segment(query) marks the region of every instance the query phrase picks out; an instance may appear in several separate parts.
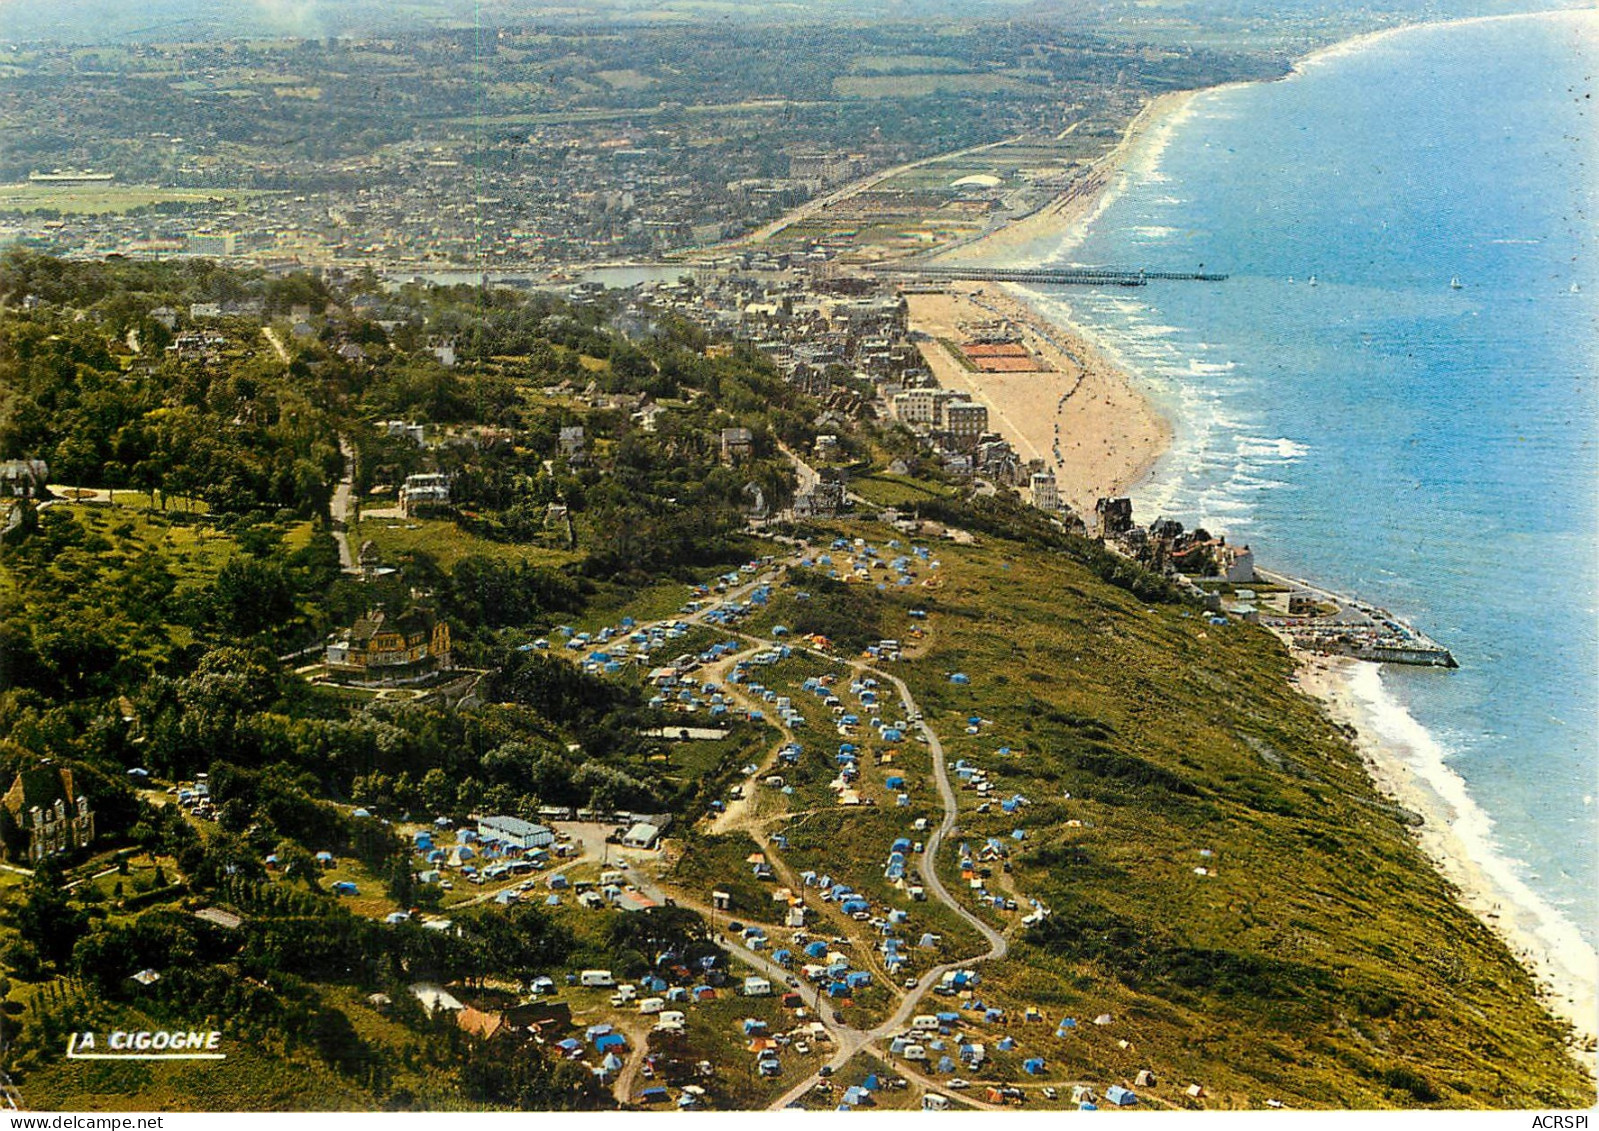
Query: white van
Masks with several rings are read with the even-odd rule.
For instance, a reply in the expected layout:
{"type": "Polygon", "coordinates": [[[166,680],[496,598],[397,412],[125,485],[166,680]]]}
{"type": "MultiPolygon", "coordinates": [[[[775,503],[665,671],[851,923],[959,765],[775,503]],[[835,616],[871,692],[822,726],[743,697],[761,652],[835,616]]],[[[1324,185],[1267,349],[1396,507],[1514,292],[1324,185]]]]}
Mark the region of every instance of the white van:
{"type": "Polygon", "coordinates": [[[623,886],[626,882],[626,878],[625,874],[619,871],[612,870],[603,872],[600,877],[600,884],[603,886],[608,885],[623,886]]]}
{"type": "Polygon", "coordinates": [[[928,1058],[928,1053],[924,1046],[916,1044],[906,1045],[901,1056],[908,1061],[912,1061],[925,1062],[928,1058]]]}
{"type": "Polygon", "coordinates": [[[656,1027],[664,1027],[681,1026],[686,1023],[686,1014],[681,1011],[672,1010],[660,1012],[656,1027]]]}
{"type": "Polygon", "coordinates": [[[590,969],[582,971],[579,978],[580,984],[586,987],[608,988],[616,985],[611,970],[590,969]]]}
{"type": "Polygon", "coordinates": [[[622,984],[611,998],[611,1003],[618,1006],[635,1001],[637,997],[637,987],[633,984],[622,984]]]}
{"type": "Polygon", "coordinates": [[[920,1031],[931,1031],[936,1032],[939,1028],[939,1023],[937,1017],[933,1015],[915,1015],[911,1021],[911,1028],[920,1031]]]}

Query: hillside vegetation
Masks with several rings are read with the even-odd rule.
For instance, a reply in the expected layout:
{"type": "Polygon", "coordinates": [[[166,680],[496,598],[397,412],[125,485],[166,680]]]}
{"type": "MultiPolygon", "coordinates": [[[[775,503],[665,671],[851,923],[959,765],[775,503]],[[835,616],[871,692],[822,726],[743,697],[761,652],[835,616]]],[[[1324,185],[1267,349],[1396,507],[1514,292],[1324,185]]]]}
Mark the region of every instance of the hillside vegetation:
{"type": "MultiPolygon", "coordinates": [[[[1291,657],[1263,629],[1212,622],[1160,578],[1007,497],[966,499],[947,484],[899,476],[878,483],[917,492],[926,529],[907,536],[863,514],[799,525],[750,523],[750,485],[776,504],[793,496],[796,474],[781,448],[809,450],[822,408],[749,349],[722,351],[667,317],[623,335],[614,306],[470,288],[386,290],[366,276],[270,278],[206,265],[73,264],[17,253],[0,261],[6,320],[0,336],[0,459],[48,459],[51,483],[89,494],[14,503],[0,549],[0,782],[68,769],[97,816],[91,845],[33,871],[0,871],[5,1069],[33,1107],[76,1109],[597,1109],[628,1101],[617,1078],[527,1030],[486,1035],[418,1004],[417,984],[443,984],[482,1014],[526,1007],[535,975],[551,978],[573,1034],[607,1023],[627,1031],[632,1069],[648,1047],[675,1088],[693,1080],[713,1107],[763,1107],[805,1081],[822,1061],[789,1053],[771,1080],[750,1069],[742,1018],[791,1023],[779,998],[695,998],[684,1034],[663,1037],[628,1004],[572,982],[588,967],[674,985],[737,982],[759,960],[731,949],[732,915],[781,936],[782,895],[805,871],[830,872],[880,914],[903,913],[912,986],[878,956],[881,924],[807,891],[811,929],[871,977],[825,1008],[847,1037],[921,1001],[928,970],[982,953],[978,927],[952,902],[917,897],[884,875],[890,843],[924,837],[946,814],[925,744],[861,726],[859,797],[832,788],[845,707],[866,713],[857,680],[902,678],[952,763],[984,771],[992,796],[965,789],[937,867],[964,907],[1010,939],[960,1020],[995,1050],[979,1079],[1030,1086],[1030,1101],[1060,1108],[1076,1082],[1132,1081],[1150,1106],[1564,1108],[1591,1105],[1594,1093],[1507,947],[1460,907],[1408,835],[1413,818],[1374,791],[1350,742],[1290,685],[1291,657]],[[395,698],[317,677],[319,643],[361,617],[423,606],[449,626],[470,697],[395,698]],[[420,840],[488,813],[541,818],[586,810],[589,841],[549,867],[578,885],[655,893],[648,910],[582,906],[552,874],[480,887],[421,853],[420,840]],[[69,1033],[154,1026],[225,1030],[227,1068],[64,1060],[69,1033]],[[227,299],[260,305],[217,321],[214,349],[171,335],[150,309],[227,299]],[[333,502],[344,476],[369,511],[355,526],[382,566],[341,569],[333,502]],[[623,880],[606,833],[640,813],[674,821],[664,853],[640,850],[623,880]],[[452,475],[452,504],[420,517],[394,510],[397,487],[422,471],[452,475]],[[681,654],[696,671],[670,703],[645,677],[681,654]],[[983,851],[989,903],[959,866],[960,845],[983,851]],[[597,659],[659,627],[662,653],[597,659]],[[747,454],[718,452],[723,428],[749,429],[747,454]],[[447,368],[427,344],[447,332],[462,356],[447,368]],[[903,659],[868,659],[885,637],[903,641],[903,659]],[[394,417],[426,429],[421,445],[389,430],[394,417]],[[310,318],[283,357],[271,341],[310,318]],[[705,607],[749,597],[721,623],[705,607]],[[205,774],[205,805],[182,795],[205,774]],[[684,720],[717,726],[691,742],[684,720]],[[780,715],[779,696],[811,719],[780,715]]],[[[828,427],[868,474],[908,441],[838,397],[828,427]]],[[[0,841],[13,862],[26,850],[27,830],[1,809],[0,841]]],[[[880,683],[887,719],[903,708],[880,683]]]]}

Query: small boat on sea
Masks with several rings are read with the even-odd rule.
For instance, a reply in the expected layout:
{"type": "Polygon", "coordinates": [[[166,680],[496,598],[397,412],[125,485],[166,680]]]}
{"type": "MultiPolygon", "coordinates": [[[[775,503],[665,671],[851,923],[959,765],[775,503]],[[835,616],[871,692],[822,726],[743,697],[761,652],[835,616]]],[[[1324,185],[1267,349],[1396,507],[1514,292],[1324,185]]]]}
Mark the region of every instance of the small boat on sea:
{"type": "Polygon", "coordinates": [[[1307,278],[1307,285],[1314,287],[1317,285],[1317,277],[1313,274],[1307,278]]]}
{"type": "Polygon", "coordinates": [[[1451,289],[1457,290],[1462,289],[1464,285],[1460,280],[1458,276],[1451,277],[1450,285],[1451,289]]]}

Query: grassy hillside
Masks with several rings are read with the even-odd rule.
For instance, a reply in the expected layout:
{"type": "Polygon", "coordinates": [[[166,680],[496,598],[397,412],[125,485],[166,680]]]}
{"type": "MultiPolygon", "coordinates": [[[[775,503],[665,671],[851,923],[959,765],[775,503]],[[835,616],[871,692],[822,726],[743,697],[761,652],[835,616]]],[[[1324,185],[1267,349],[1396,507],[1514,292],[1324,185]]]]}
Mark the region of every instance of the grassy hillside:
{"type": "Polygon", "coordinates": [[[999,796],[1020,792],[1031,802],[1017,815],[977,814],[963,793],[962,840],[999,836],[1012,845],[1010,882],[1054,911],[1047,923],[1017,935],[1012,957],[992,970],[985,1000],[1046,1014],[1028,1046],[1049,1059],[1049,1079],[1107,1080],[1153,1068],[1160,1096],[1182,1103],[1189,1082],[1203,1084],[1207,1106],[1257,1106],[1272,1097],[1294,1106],[1586,1107],[1595,1093],[1564,1053],[1564,1031],[1537,1005],[1531,980],[1494,936],[1462,908],[1407,835],[1408,815],[1374,792],[1351,745],[1287,680],[1292,660],[1269,633],[1246,625],[1214,626],[1182,606],[1149,607],[1059,558],[991,539],[975,547],[942,547],[944,587],[928,599],[932,638],[926,659],[899,667],[949,751],[987,770],[999,796]],[[1052,1039],[1053,1025],[1067,1015],[1081,1022],[1067,1039],[1052,1039]],[[973,738],[959,725],[974,713],[994,722],[973,738]],[[949,682],[955,671],[969,673],[969,686],[949,682]]]}

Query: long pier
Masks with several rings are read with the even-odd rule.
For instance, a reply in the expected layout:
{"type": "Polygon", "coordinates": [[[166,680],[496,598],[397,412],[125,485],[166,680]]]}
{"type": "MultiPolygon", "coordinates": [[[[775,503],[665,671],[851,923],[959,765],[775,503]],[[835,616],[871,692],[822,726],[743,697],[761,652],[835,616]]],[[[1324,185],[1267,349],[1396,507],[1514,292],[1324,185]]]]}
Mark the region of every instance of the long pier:
{"type": "Polygon", "coordinates": [[[1033,283],[1061,285],[1118,286],[1134,287],[1143,286],[1150,281],[1182,281],[1223,282],[1230,276],[1219,273],[1154,271],[1083,267],[1047,268],[1015,268],[940,266],[900,267],[887,266],[876,269],[883,274],[907,276],[929,281],[948,280],[1033,283]]]}

